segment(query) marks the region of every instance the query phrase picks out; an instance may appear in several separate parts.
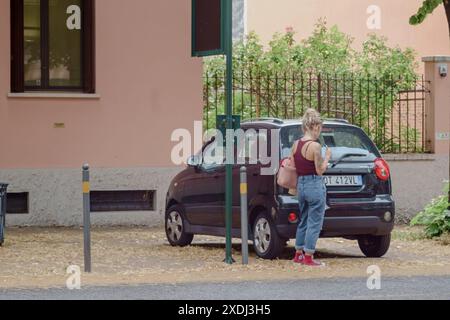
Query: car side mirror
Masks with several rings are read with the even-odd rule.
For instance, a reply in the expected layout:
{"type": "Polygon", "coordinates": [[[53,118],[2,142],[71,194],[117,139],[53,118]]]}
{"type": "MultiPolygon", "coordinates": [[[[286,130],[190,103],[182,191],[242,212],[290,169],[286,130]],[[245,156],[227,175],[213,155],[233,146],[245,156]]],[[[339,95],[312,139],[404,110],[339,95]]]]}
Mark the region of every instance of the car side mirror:
{"type": "Polygon", "coordinates": [[[199,156],[195,155],[194,155],[190,157],[189,157],[187,161],[187,165],[190,167],[198,168],[200,166],[201,162],[201,158],[199,156]]]}

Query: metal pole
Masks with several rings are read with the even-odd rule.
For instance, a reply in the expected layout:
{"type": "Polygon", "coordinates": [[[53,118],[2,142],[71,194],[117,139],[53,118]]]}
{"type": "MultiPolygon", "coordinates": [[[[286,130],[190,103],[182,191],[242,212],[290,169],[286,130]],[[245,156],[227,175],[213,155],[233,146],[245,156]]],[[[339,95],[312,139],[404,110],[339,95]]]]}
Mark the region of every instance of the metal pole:
{"type": "Polygon", "coordinates": [[[0,183],[0,247],[2,246],[5,240],[6,216],[7,200],[7,192],[8,184],[4,184],[0,183]]]}
{"type": "Polygon", "coordinates": [[[90,212],[90,180],[89,165],[84,163],[83,168],[82,174],[83,204],[83,213],[84,247],[84,260],[85,272],[90,273],[91,271],[91,232],[90,227],[91,229],[90,212]]]}
{"type": "Polygon", "coordinates": [[[227,131],[226,148],[227,152],[226,171],[226,217],[226,254],[225,263],[232,264],[234,261],[232,257],[232,203],[233,167],[232,161],[235,159],[229,157],[234,151],[234,133],[232,139],[230,139],[230,133],[233,128],[233,121],[232,117],[233,113],[232,89],[233,79],[233,70],[232,25],[232,0],[226,0],[226,8],[225,12],[226,24],[225,31],[226,53],[226,71],[227,75],[226,84],[226,110],[227,126],[226,124],[227,131]]]}
{"type": "Polygon", "coordinates": [[[247,174],[247,170],[244,165],[240,170],[240,176],[241,184],[240,182],[241,204],[241,221],[242,255],[242,265],[248,265],[249,261],[248,235],[248,193],[247,174]]]}

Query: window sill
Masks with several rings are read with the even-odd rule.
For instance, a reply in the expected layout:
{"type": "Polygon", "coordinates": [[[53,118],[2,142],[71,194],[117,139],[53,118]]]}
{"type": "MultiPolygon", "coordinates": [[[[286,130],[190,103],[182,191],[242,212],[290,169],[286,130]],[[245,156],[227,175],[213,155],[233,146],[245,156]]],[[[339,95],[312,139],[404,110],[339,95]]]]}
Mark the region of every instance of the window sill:
{"type": "Polygon", "coordinates": [[[27,92],[23,93],[8,93],[7,97],[10,98],[20,98],[18,99],[27,98],[50,99],[100,99],[101,96],[98,94],[73,93],[69,93],[65,92],[66,93],[52,92],[27,92]]]}

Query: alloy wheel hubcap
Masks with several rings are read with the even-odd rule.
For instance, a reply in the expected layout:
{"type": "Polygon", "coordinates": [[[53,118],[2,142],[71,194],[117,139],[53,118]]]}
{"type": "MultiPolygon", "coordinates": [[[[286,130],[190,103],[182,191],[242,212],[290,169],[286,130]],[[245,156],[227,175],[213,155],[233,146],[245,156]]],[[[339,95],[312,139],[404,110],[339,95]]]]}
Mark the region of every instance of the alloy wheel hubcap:
{"type": "Polygon", "coordinates": [[[168,235],[172,241],[177,241],[181,238],[183,227],[182,219],[179,213],[177,212],[171,212],[168,217],[167,226],[167,231],[168,235]]]}
{"type": "Polygon", "coordinates": [[[255,229],[255,245],[259,252],[261,253],[265,253],[269,248],[270,243],[271,239],[271,234],[269,222],[265,218],[261,218],[256,224],[255,229]]]}

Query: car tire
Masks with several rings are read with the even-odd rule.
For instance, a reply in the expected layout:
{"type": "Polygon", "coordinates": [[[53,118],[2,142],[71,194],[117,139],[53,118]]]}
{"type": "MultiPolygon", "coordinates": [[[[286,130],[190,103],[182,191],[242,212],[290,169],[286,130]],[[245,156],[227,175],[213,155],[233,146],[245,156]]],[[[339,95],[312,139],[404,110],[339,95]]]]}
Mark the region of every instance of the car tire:
{"type": "Polygon", "coordinates": [[[366,257],[371,258],[379,258],[384,256],[388,251],[390,247],[391,239],[391,234],[383,236],[369,236],[371,235],[361,237],[358,239],[358,243],[361,250],[366,257]]]}
{"type": "Polygon", "coordinates": [[[169,242],[172,246],[184,247],[189,245],[193,242],[194,234],[186,233],[185,229],[186,221],[184,211],[182,207],[178,205],[170,207],[166,212],[165,219],[165,229],[167,238],[169,242]]]}
{"type": "Polygon", "coordinates": [[[270,260],[277,259],[281,254],[285,246],[285,241],[279,237],[278,233],[275,227],[273,220],[265,213],[262,213],[257,216],[253,225],[253,244],[255,252],[260,258],[270,260]]]}

